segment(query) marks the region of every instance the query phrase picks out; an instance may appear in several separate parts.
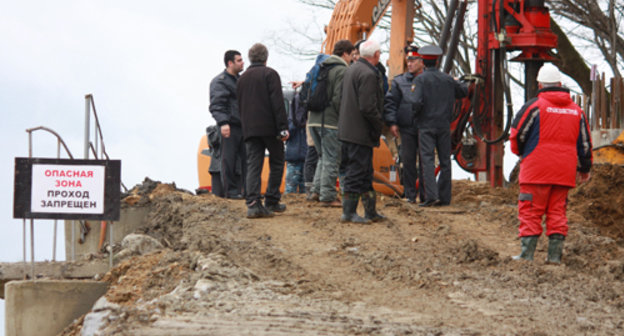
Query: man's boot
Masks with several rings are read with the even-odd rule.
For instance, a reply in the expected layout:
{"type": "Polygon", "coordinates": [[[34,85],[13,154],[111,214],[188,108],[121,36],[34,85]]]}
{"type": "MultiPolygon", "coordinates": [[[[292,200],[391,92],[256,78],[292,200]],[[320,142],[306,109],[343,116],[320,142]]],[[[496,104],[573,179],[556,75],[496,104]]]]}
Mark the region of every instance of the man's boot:
{"type": "Polygon", "coordinates": [[[561,262],[562,253],[565,237],[564,235],[560,234],[551,234],[549,237],[549,241],[547,258],[547,262],[551,263],[560,264],[561,262]]]}
{"type": "Polygon", "coordinates": [[[370,221],[359,216],[356,212],[357,207],[359,199],[360,194],[350,193],[345,193],[342,200],[343,213],[340,220],[342,222],[348,222],[365,224],[370,223],[370,221]]]}
{"type": "Polygon", "coordinates": [[[286,205],[275,201],[271,201],[265,200],[265,203],[264,208],[269,211],[272,212],[284,212],[286,209],[286,205]]]}
{"type": "Polygon", "coordinates": [[[529,236],[521,237],[521,251],[520,255],[512,257],[514,261],[515,260],[520,260],[522,259],[532,261],[536,247],[539,235],[529,236]]]}
{"type": "Polygon", "coordinates": [[[376,210],[376,195],[375,191],[369,191],[361,195],[363,204],[365,211],[365,219],[372,220],[370,221],[377,222],[382,221],[386,219],[386,217],[380,214],[376,210]]]}
{"type": "Polygon", "coordinates": [[[263,207],[261,201],[257,200],[252,203],[252,204],[248,206],[247,214],[247,218],[256,218],[273,217],[273,212],[270,211],[263,207]]]}

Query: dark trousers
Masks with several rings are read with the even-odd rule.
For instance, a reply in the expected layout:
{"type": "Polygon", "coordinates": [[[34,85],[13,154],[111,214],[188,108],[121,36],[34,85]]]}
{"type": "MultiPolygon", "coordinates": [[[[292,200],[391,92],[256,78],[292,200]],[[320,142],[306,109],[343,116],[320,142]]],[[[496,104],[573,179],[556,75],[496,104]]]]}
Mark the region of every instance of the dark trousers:
{"type": "Polygon", "coordinates": [[[245,186],[246,168],[246,151],[243,139],[242,130],[240,126],[230,125],[230,137],[226,138],[222,136],[221,155],[221,179],[223,190],[223,196],[228,197],[243,194],[243,187],[245,186]]]}
{"type": "Polygon", "coordinates": [[[451,180],[452,176],[451,167],[451,137],[450,128],[440,128],[438,129],[419,129],[419,134],[420,160],[423,171],[423,180],[421,185],[424,189],[425,195],[425,201],[439,200],[443,204],[450,204],[451,198],[451,180]],[[440,165],[440,172],[437,183],[435,175],[435,153],[436,149],[438,154],[438,158],[440,165]]]}
{"type": "Polygon", "coordinates": [[[269,153],[269,166],[270,170],[268,182],[265,194],[266,203],[271,204],[277,204],[281,198],[280,187],[284,171],[284,145],[282,141],[270,136],[264,137],[252,137],[245,140],[247,159],[246,199],[246,204],[249,206],[254,204],[261,199],[261,177],[265,154],[266,149],[269,153]]]}
{"type": "Polygon", "coordinates": [[[314,177],[318,160],[318,154],[316,150],[315,146],[308,146],[305,160],[304,169],[304,182],[313,182],[314,177]]]}
{"type": "Polygon", "coordinates": [[[220,173],[218,172],[214,172],[216,173],[210,173],[211,177],[211,183],[212,193],[217,196],[222,197],[224,197],[223,190],[220,173]]]}
{"type": "Polygon", "coordinates": [[[372,181],[373,183],[373,148],[349,142],[342,142],[342,161],[345,172],[344,180],[344,193],[354,193],[361,194],[373,190],[372,181]]]}
{"type": "Polygon", "coordinates": [[[403,165],[402,176],[402,181],[404,188],[404,193],[406,198],[415,199],[417,195],[416,182],[418,174],[417,170],[416,161],[418,153],[418,136],[419,135],[405,132],[401,132],[401,143],[400,154],[403,165]]]}

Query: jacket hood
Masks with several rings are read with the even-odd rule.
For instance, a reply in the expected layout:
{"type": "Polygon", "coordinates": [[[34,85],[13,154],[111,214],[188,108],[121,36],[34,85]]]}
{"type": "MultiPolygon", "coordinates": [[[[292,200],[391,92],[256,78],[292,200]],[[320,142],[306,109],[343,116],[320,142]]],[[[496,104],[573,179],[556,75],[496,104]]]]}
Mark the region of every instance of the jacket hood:
{"type": "Polygon", "coordinates": [[[345,62],[341,57],[334,55],[330,55],[327,59],[322,62],[323,64],[328,65],[332,65],[339,64],[347,66],[346,60],[345,62]]]}
{"type": "Polygon", "coordinates": [[[538,91],[538,97],[545,99],[550,102],[554,105],[561,106],[568,105],[571,99],[569,89],[561,87],[548,87],[550,88],[545,88],[538,91]]]}

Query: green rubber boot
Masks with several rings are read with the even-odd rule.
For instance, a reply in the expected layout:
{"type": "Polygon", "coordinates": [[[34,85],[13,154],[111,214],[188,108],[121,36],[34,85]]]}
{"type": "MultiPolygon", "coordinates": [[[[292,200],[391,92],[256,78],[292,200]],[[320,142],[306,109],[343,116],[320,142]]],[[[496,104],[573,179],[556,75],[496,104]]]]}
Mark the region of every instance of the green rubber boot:
{"type": "Polygon", "coordinates": [[[365,219],[372,220],[370,221],[377,222],[382,221],[386,219],[386,217],[380,214],[376,210],[376,191],[370,191],[365,193],[361,194],[362,201],[365,211],[365,219]]]}
{"type": "Polygon", "coordinates": [[[539,236],[535,235],[533,236],[529,236],[521,237],[521,251],[520,255],[512,257],[513,260],[520,260],[522,259],[532,261],[536,247],[539,236]]]}
{"type": "Polygon", "coordinates": [[[343,213],[340,219],[341,222],[350,222],[354,223],[367,224],[371,222],[366,219],[359,216],[356,211],[359,200],[360,195],[353,193],[344,193],[342,200],[343,213]]]}
{"type": "Polygon", "coordinates": [[[561,234],[553,234],[549,236],[549,241],[547,258],[547,262],[557,264],[561,263],[562,252],[565,238],[565,236],[561,234]]]}

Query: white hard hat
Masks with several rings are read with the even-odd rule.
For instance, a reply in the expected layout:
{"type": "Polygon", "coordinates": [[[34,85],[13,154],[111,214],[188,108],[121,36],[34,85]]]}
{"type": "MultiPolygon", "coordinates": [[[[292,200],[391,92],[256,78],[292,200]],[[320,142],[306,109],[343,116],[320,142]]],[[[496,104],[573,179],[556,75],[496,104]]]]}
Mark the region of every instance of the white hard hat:
{"type": "Polygon", "coordinates": [[[545,63],[540,69],[537,76],[537,81],[543,83],[557,83],[561,82],[561,75],[557,67],[550,63],[545,63]]]}

